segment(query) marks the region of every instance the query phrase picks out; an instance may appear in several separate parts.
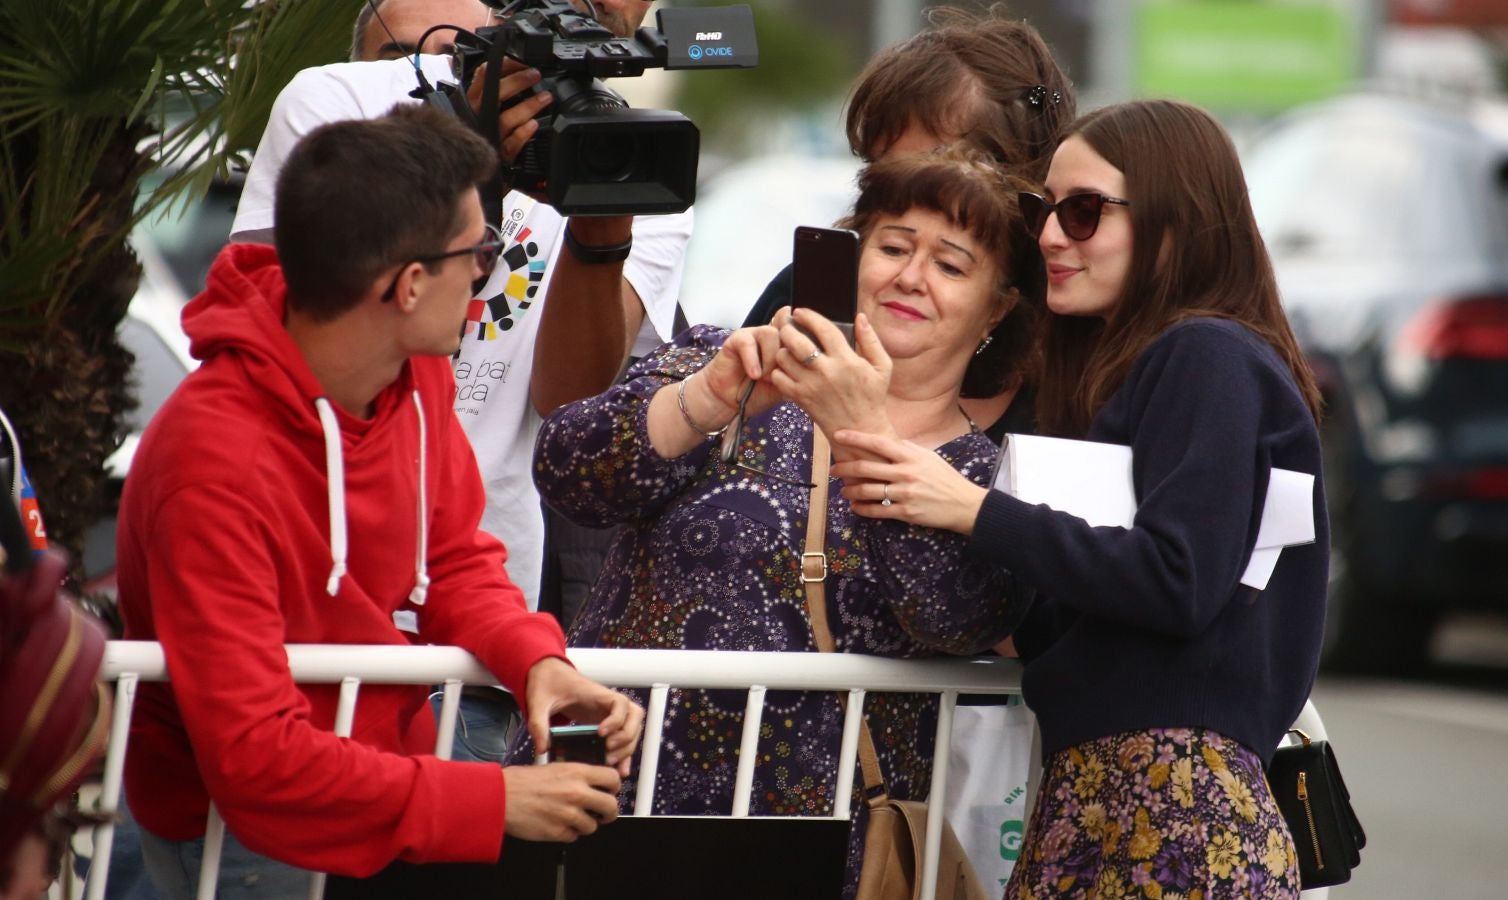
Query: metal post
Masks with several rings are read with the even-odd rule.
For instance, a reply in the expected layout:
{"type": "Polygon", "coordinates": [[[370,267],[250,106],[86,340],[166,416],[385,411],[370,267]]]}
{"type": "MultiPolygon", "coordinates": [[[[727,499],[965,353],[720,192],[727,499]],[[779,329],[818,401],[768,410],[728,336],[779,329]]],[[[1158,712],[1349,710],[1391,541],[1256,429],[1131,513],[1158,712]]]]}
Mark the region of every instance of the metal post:
{"type": "Polygon", "coordinates": [[[219,872],[224,843],[225,829],[224,822],[215,805],[211,802],[208,812],[199,879],[196,896],[198,900],[215,900],[219,872]]]}
{"type": "Polygon", "coordinates": [[[749,813],[753,773],[758,751],[758,744],[766,687],[754,684],[748,691],[735,783],[732,816],[736,818],[747,817],[749,813]]]}
{"type": "Polygon", "coordinates": [[[958,693],[950,690],[941,693],[933,761],[933,770],[930,791],[930,810],[926,828],[919,900],[935,900],[939,865],[942,830],[945,818],[942,812],[943,801],[946,796],[946,781],[948,773],[948,757],[951,741],[952,724],[958,693]]]}
{"type": "Polygon", "coordinates": [[[866,693],[864,689],[856,688],[849,691],[838,762],[834,817],[845,820],[851,818],[851,802],[856,756],[863,719],[862,708],[866,693]]]}
{"type": "Polygon", "coordinates": [[[646,725],[643,737],[634,815],[647,816],[651,814],[669,687],[667,683],[655,683],[651,689],[650,700],[646,716],[646,725]]]}
{"type": "MultiPolygon", "coordinates": [[[[117,682],[113,714],[104,767],[101,793],[99,801],[101,813],[112,814],[118,811],[123,773],[123,762],[129,737],[129,727],[139,676],[134,672],[121,674],[117,682]]],[[[94,829],[91,865],[86,887],[86,900],[104,900],[114,833],[114,824],[107,821],[94,829]]]]}
{"type": "MultiPolygon", "coordinates": [[[[337,736],[349,738],[353,728],[355,708],[361,682],[360,678],[348,676],[342,679],[334,726],[334,732],[337,736]]],[[[326,872],[313,872],[310,879],[309,900],[321,900],[327,880],[326,872]]]]}
{"type": "Polygon", "coordinates": [[[454,739],[457,723],[459,702],[462,683],[458,678],[445,679],[443,685],[442,698],[435,755],[442,760],[452,760],[454,739]]]}

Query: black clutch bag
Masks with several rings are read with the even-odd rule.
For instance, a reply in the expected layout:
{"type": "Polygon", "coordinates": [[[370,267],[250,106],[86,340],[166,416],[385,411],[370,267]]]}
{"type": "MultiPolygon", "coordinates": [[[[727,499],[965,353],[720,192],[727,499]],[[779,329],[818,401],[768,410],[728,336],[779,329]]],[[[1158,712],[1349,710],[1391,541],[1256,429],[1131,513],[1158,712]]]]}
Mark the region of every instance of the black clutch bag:
{"type": "Polygon", "coordinates": [[[1296,846],[1302,888],[1307,889],[1340,884],[1350,880],[1352,870],[1360,863],[1360,849],[1365,846],[1366,836],[1353,808],[1334,753],[1328,741],[1312,741],[1302,730],[1292,729],[1302,743],[1278,747],[1267,773],[1277,804],[1289,827],[1296,846]]]}

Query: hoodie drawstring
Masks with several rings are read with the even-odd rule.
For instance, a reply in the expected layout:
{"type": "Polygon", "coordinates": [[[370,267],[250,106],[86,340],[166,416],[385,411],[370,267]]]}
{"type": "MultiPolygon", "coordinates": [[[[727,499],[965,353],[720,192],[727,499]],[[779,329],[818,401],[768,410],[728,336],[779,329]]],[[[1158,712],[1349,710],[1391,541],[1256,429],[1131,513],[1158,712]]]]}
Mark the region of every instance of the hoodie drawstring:
{"type": "MultiPolygon", "coordinates": [[[[344,492],[344,473],[340,431],[333,408],[326,397],[317,397],[315,401],[325,442],[328,488],[332,568],[327,584],[327,593],[332,597],[338,593],[341,580],[347,572],[348,542],[344,492]]],[[[419,453],[418,457],[416,583],[409,596],[410,602],[417,606],[425,605],[430,579],[427,572],[428,535],[426,474],[427,470],[427,438],[424,408],[418,390],[412,393],[418,427],[419,453]]]]}
{"type": "Polygon", "coordinates": [[[418,391],[414,391],[412,395],[418,423],[419,447],[417,505],[417,521],[416,583],[408,598],[414,606],[424,606],[430,581],[427,572],[427,506],[426,495],[427,443],[424,408],[418,391]]]}
{"type": "Polygon", "coordinates": [[[315,401],[325,443],[327,471],[332,569],[327,584],[327,593],[333,597],[338,593],[341,580],[347,571],[347,528],[344,497],[344,474],[340,432],[333,408],[326,397],[317,397],[315,401]]]}

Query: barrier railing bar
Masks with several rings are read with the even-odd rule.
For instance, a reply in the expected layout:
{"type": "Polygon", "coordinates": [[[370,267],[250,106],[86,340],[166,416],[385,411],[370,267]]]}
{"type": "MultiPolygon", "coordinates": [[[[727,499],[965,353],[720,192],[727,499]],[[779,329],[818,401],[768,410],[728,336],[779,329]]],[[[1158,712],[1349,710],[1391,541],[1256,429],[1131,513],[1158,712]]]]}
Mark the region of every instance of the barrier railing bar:
{"type": "Polygon", "coordinates": [[[933,768],[929,796],[933,799],[926,827],[919,900],[935,900],[937,875],[939,866],[941,840],[944,817],[941,813],[943,800],[946,796],[946,784],[953,718],[958,695],[958,691],[942,691],[940,699],[936,736],[933,754],[933,768]]]}
{"type": "Polygon", "coordinates": [[[735,782],[732,814],[734,818],[748,818],[754,766],[758,753],[758,741],[761,728],[766,688],[762,685],[751,685],[748,690],[735,782]]]}
{"type": "Polygon", "coordinates": [[[642,739],[642,748],[634,810],[635,816],[649,816],[651,812],[663,735],[664,719],[670,687],[669,683],[654,683],[651,689],[642,739]]]}
{"type": "Polygon", "coordinates": [[[333,730],[338,737],[350,738],[354,722],[355,705],[362,681],[360,677],[348,675],[341,679],[341,686],[333,730]]]}
{"type": "Polygon", "coordinates": [[[219,872],[223,850],[225,830],[224,822],[215,805],[212,801],[209,805],[199,879],[196,894],[197,900],[215,900],[219,872]]]}
{"type": "MultiPolygon", "coordinates": [[[[342,678],[333,731],[337,736],[349,738],[353,729],[355,708],[362,680],[356,676],[347,676],[342,678]]],[[[327,878],[326,872],[311,872],[308,900],[319,900],[323,897],[327,878]]]]}
{"type": "Polygon", "coordinates": [[[1328,740],[1327,732],[1312,701],[1308,699],[1296,720],[1293,727],[1301,729],[1313,740],[1328,740]]]}
{"type": "Polygon", "coordinates": [[[862,708],[866,694],[864,689],[856,688],[849,691],[838,761],[837,780],[835,791],[834,818],[849,820],[851,813],[851,799],[860,728],[862,721],[862,708]]]}
{"type": "Polygon", "coordinates": [[[443,684],[442,699],[439,719],[437,729],[438,733],[435,754],[439,759],[448,760],[452,759],[455,732],[457,724],[459,704],[462,682],[455,678],[447,678],[443,684]]]}
{"type": "MultiPolygon", "coordinates": [[[[1020,694],[1020,665],[1016,660],[1001,658],[897,660],[847,654],[779,653],[777,663],[768,652],[669,650],[573,649],[567,655],[581,672],[594,680],[620,687],[650,688],[657,683],[684,685],[692,688],[746,690],[750,684],[761,683],[769,690],[847,691],[856,685],[884,692],[1020,694]]],[[[369,684],[435,684],[455,677],[467,684],[495,685],[497,680],[468,653],[457,647],[368,645],[296,645],[287,645],[294,680],[304,683],[338,683],[355,671],[369,684]]],[[[166,677],[161,648],[154,642],[113,641],[109,644],[101,677],[110,680],[129,670],[151,681],[166,677]]]]}
{"type": "MultiPolygon", "coordinates": [[[[128,740],[129,727],[139,677],[133,673],[125,673],[117,680],[110,733],[104,764],[99,808],[101,812],[113,815],[119,809],[124,757],[128,740]]],[[[114,824],[108,821],[94,830],[90,877],[86,886],[86,900],[103,900],[108,876],[109,860],[114,838],[114,824]]]]}
{"type": "MultiPolygon", "coordinates": [[[[634,815],[651,815],[670,683],[682,683],[697,689],[735,689],[749,692],[733,803],[735,816],[747,817],[766,689],[847,691],[850,698],[840,750],[834,817],[848,819],[858,732],[866,690],[939,693],[944,699],[939,721],[938,753],[945,755],[957,693],[1019,694],[1019,665],[1011,660],[894,660],[835,654],[784,653],[773,666],[770,653],[737,651],[671,651],[580,649],[569,652],[570,660],[588,677],[618,687],[651,688],[634,815]]],[[[444,682],[436,753],[447,759],[452,751],[461,684],[495,685],[495,678],[468,653],[456,647],[369,645],[287,645],[290,669],[297,683],[341,683],[334,733],[349,737],[360,683],[429,685],[444,682]]],[[[131,709],[139,680],[167,680],[164,654],[157,643],[114,641],[109,643],[100,677],[117,681],[117,700],[101,798],[101,810],[117,809],[131,709]]],[[[213,900],[224,843],[224,820],[210,804],[197,896],[213,900]]],[[[96,827],[94,859],[99,865],[87,888],[89,900],[101,900],[106,882],[113,825],[96,827]]],[[[929,822],[924,860],[924,897],[933,893],[941,831],[940,815],[929,822]]],[[[310,900],[322,898],[326,877],[323,873],[311,873],[310,900]]],[[[946,761],[934,765],[933,794],[938,797],[946,779],[946,761]]]]}

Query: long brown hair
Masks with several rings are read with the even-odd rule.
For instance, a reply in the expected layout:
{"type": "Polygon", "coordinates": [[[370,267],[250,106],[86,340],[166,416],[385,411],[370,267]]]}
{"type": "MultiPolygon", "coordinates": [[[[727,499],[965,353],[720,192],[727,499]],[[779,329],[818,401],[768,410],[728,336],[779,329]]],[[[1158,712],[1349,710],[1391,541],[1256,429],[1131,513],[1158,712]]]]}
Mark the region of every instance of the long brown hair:
{"type": "Polygon", "coordinates": [[[848,103],[847,132],[852,152],[869,162],[881,154],[914,122],[941,138],[963,135],[1030,179],[1041,181],[1063,128],[1075,118],[1075,89],[1036,30],[1026,22],[1008,19],[1004,3],[995,4],[982,14],[953,7],[938,7],[927,11],[929,29],[877,53],[861,74],[848,103]]]}
{"type": "Polygon", "coordinates": [[[1047,330],[1045,371],[1038,400],[1038,421],[1044,433],[1081,438],[1098,412],[1126,378],[1136,358],[1167,328],[1190,317],[1211,316],[1237,321],[1267,341],[1286,363],[1317,422],[1322,398],[1282,309],[1271,263],[1256,226],[1238,156],[1228,134],[1208,112],[1187,104],[1157,99],[1110,106],[1085,115],[1070,126],[1064,138],[1078,137],[1125,175],[1133,239],[1131,263],[1119,297],[1108,319],[1051,315],[1047,330]]]}

